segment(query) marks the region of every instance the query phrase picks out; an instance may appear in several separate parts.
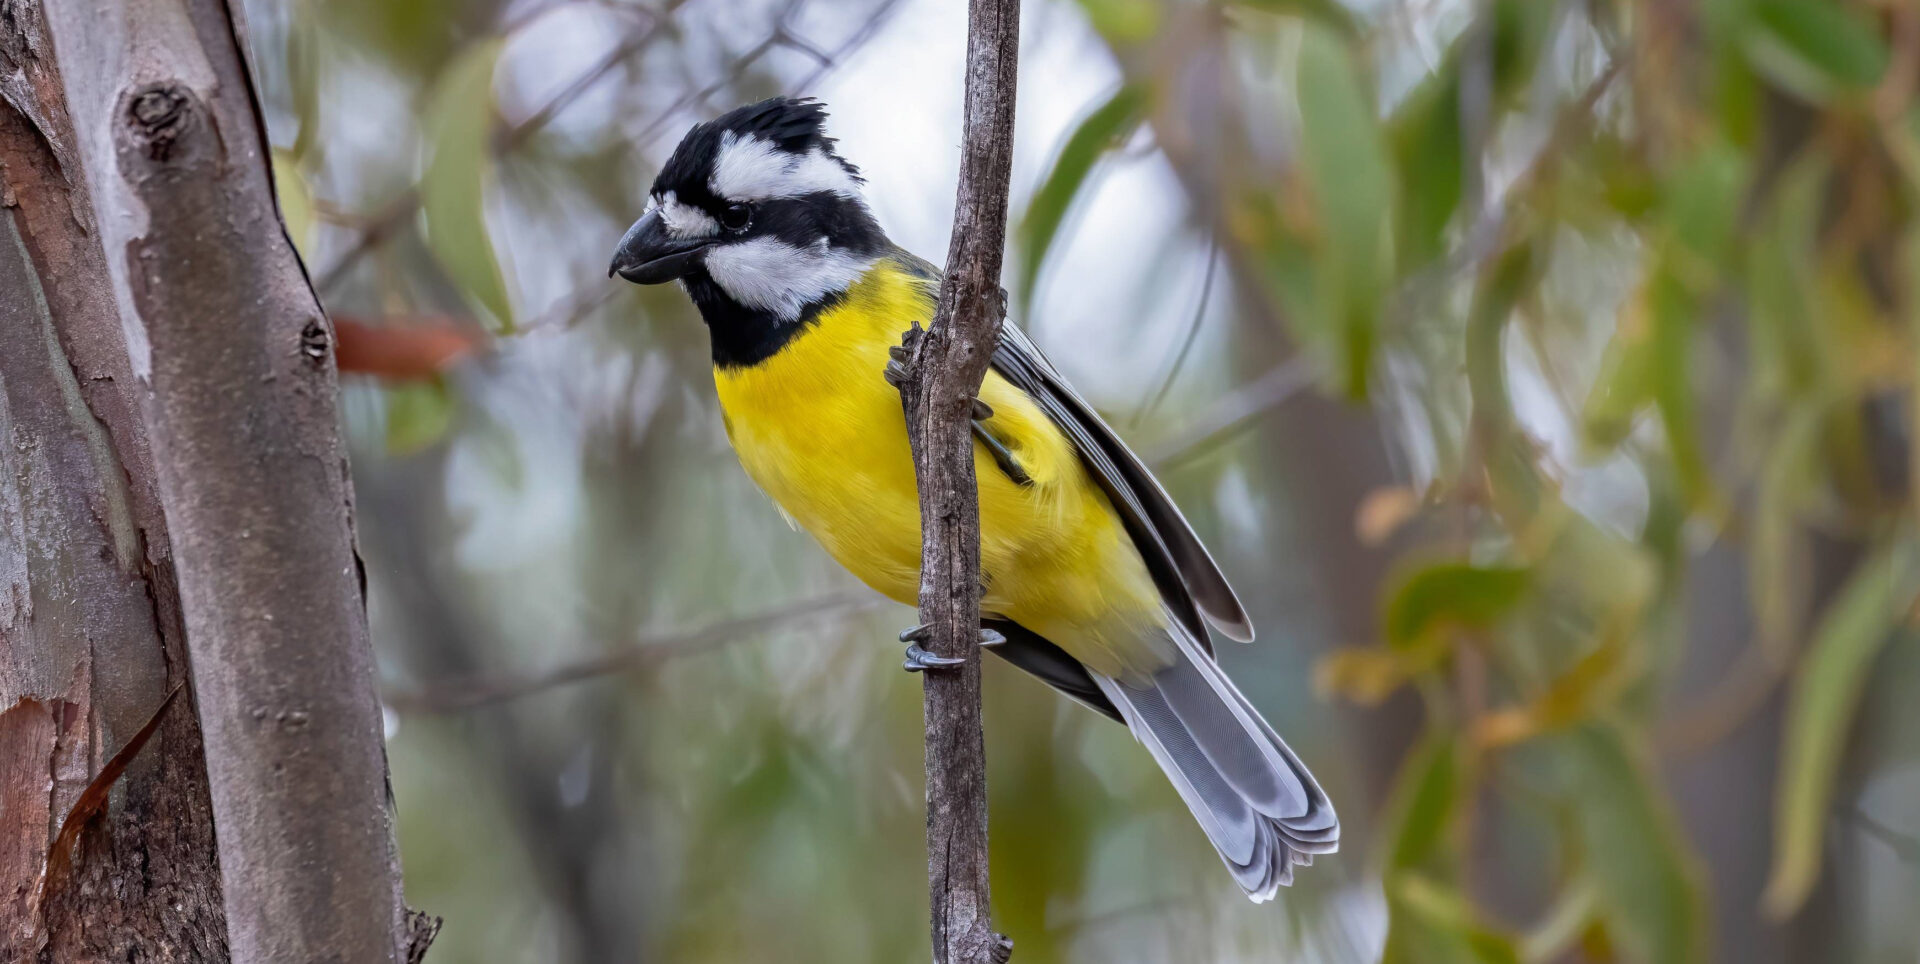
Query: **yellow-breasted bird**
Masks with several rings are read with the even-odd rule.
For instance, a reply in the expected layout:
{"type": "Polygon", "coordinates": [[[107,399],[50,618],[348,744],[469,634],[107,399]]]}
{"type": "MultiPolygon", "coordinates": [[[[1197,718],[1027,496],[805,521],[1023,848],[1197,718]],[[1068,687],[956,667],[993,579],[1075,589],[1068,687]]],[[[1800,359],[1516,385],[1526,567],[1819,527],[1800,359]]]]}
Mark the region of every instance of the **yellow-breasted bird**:
{"type": "MultiPolygon", "coordinates": [[[[1129,728],[1166,772],[1245,892],[1260,902],[1291,881],[1293,866],[1337,849],[1336,813],[1310,773],[1214,663],[1206,621],[1240,641],[1253,638],[1247,614],[1207,551],[1149,471],[1021,332],[1008,324],[974,411],[980,512],[984,637],[995,654],[1129,728]]],[[[824,133],[825,109],[813,100],[777,98],[735,110],[689,131],[653,182],[648,210],[620,241],[610,271],[641,285],[680,281],[710,330],[715,382],[730,439],[747,473],[835,558],[870,587],[908,606],[917,602],[920,555],[919,504],[901,402],[890,377],[890,351],[913,322],[931,318],[940,282],[936,268],[890,243],[862,199],[862,179],[824,133]]],[[[907,650],[907,669],[937,670],[947,662],[915,644],[907,650]]]]}

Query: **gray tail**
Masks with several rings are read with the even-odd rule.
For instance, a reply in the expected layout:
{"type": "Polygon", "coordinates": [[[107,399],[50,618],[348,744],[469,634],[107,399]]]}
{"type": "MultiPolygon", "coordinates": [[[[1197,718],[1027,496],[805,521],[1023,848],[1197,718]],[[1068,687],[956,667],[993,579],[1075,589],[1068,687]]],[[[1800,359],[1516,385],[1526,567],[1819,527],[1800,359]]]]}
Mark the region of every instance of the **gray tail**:
{"type": "Polygon", "coordinates": [[[1171,780],[1240,885],[1255,903],[1273,898],[1279,886],[1291,885],[1294,864],[1311,865],[1312,855],[1336,852],[1340,828],[1334,809],[1309,771],[1207,655],[1170,619],[1180,655],[1174,664],[1155,673],[1146,687],[1138,687],[1093,673],[1093,679],[1171,780]]]}

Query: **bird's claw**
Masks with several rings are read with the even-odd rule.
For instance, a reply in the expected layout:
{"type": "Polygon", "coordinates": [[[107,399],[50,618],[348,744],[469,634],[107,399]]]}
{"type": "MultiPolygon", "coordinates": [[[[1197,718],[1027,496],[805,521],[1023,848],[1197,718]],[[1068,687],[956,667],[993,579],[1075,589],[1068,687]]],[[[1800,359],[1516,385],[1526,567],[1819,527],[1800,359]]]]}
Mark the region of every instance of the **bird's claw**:
{"type": "MultiPolygon", "coordinates": [[[[1031,485],[1033,480],[1011,451],[987,428],[977,414],[971,424],[974,436],[985,446],[1003,473],[1018,485],[1025,486],[1031,485]]],[[[984,403],[976,401],[974,405],[984,407],[984,403]]]]}
{"type": "Polygon", "coordinates": [[[906,648],[903,668],[909,672],[917,672],[950,668],[961,665],[966,661],[962,658],[945,657],[932,654],[916,642],[906,648]]]}
{"type": "Polygon", "coordinates": [[[888,383],[897,389],[903,389],[908,378],[907,365],[912,357],[914,347],[925,333],[917,319],[910,329],[902,333],[901,342],[888,348],[889,361],[884,370],[883,376],[888,383]]]}
{"type": "MultiPolygon", "coordinates": [[[[927,650],[921,645],[932,633],[926,625],[917,625],[901,632],[898,636],[901,642],[909,644],[905,652],[904,669],[911,672],[946,669],[963,664],[965,660],[961,658],[939,656],[927,650]]],[[[1003,634],[991,628],[983,627],[980,632],[979,644],[983,649],[1004,644],[1007,640],[1003,634]]]]}

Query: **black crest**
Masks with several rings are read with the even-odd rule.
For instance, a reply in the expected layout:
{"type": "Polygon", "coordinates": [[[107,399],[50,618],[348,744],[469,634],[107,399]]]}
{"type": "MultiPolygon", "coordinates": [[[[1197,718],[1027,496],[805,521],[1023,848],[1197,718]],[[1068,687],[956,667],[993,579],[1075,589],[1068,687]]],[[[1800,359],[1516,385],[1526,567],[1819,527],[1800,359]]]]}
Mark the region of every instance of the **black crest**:
{"type": "Polygon", "coordinates": [[[659,173],[654,184],[655,192],[676,191],[684,201],[706,197],[706,188],[725,133],[768,140],[783,151],[801,156],[817,149],[833,157],[858,181],[858,170],[835,153],[835,140],[825,135],[824,125],[828,114],[824,104],[812,98],[795,98],[781,96],[741,107],[690,129],[659,173]]]}

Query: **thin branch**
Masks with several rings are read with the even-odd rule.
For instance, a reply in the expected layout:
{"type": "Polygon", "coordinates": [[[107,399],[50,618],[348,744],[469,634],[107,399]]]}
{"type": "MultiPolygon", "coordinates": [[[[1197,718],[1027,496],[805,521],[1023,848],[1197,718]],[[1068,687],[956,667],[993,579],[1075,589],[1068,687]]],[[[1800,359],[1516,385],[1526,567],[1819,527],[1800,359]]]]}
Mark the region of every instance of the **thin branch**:
{"type": "Polygon", "coordinates": [[[846,60],[849,55],[869,42],[890,20],[899,5],[899,0],[884,0],[875,10],[864,25],[828,54],[827,59],[799,81],[789,87],[788,93],[803,93],[810,89],[827,74],[846,60]]]}
{"type": "Polygon", "coordinates": [[[1218,236],[1210,233],[1206,266],[1199,299],[1176,355],[1158,389],[1144,406],[1137,410],[1130,420],[1130,426],[1136,427],[1144,422],[1162,403],[1176,381],[1197,341],[1198,334],[1210,303],[1220,254],[1218,236]]]}
{"type": "Polygon", "coordinates": [[[1753,644],[1747,647],[1733,668],[1690,707],[1676,714],[1657,728],[1655,741],[1663,755],[1672,760],[1688,759],[1716,746],[1738,731],[1765,707],[1794,664],[1789,653],[1777,653],[1763,645],[1753,644]]]}
{"type": "Polygon", "coordinates": [[[532,114],[499,132],[494,145],[496,155],[510,152],[541,130],[615,68],[640,52],[665,30],[672,15],[689,0],[668,0],[656,11],[645,11],[650,18],[647,30],[629,33],[627,38],[552,97],[532,114]]]}
{"type": "MultiPolygon", "coordinates": [[[[615,67],[636,54],[665,34],[673,13],[688,0],[670,0],[652,16],[646,29],[632,35],[605,58],[588,68],[538,109],[521,121],[502,129],[494,140],[493,151],[499,156],[519,146],[549,123],[615,67]]],[[[407,224],[422,203],[418,184],[408,188],[367,219],[359,237],[331,263],[316,274],[315,288],[323,297],[331,293],[361,259],[382,245],[407,224]]]]}
{"type": "Polygon", "coordinates": [[[1594,126],[1597,105],[1627,64],[1624,56],[1615,56],[1573,103],[1562,109],[1545,143],[1536,150],[1518,176],[1497,197],[1487,196],[1477,208],[1474,219],[1462,232],[1460,244],[1445,258],[1403,284],[1396,321],[1400,327],[1413,323],[1413,319],[1455,280],[1476,273],[1504,251],[1508,240],[1506,230],[1512,199],[1544,179],[1565,154],[1570,142],[1594,126]]]}
{"type": "Polygon", "coordinates": [[[835,594],[780,607],[761,613],[690,629],[633,639],[612,652],[575,661],[532,674],[433,682],[413,691],[388,692],[382,701],[391,708],[404,713],[450,713],[512,700],[594,678],[645,670],[677,657],[710,651],[718,645],[748,639],[766,631],[816,619],[850,615],[881,605],[870,593],[835,594]]]}
{"type": "MultiPolygon", "coordinates": [[[[637,144],[651,140],[676,114],[738,81],[745,70],[777,45],[799,50],[816,60],[816,68],[786,89],[789,94],[806,91],[866,43],[888,22],[900,0],[884,0],[862,27],[829,52],[796,34],[786,23],[792,5],[771,34],[732,62],[723,78],[672,103],[634,139],[637,144]]],[[[658,11],[652,28],[626,42],[583,73],[546,104],[520,122],[503,130],[494,143],[495,154],[504,154],[524,143],[619,63],[639,52],[663,31],[670,15],[689,0],[672,0],[658,11]]],[[[388,203],[379,213],[351,221],[361,231],[359,239],[318,275],[317,290],[330,292],[360,259],[392,238],[422,203],[417,184],[388,203]]],[[[560,299],[536,320],[520,326],[514,335],[567,330],[611,299],[613,291],[596,279],[560,299]]]]}
{"type": "Polygon", "coordinates": [[[1856,807],[1845,816],[1865,834],[1888,848],[1902,861],[1910,865],[1920,866],[1920,837],[1893,829],[1870,815],[1862,808],[1856,807]]]}
{"type": "Polygon", "coordinates": [[[1316,377],[1314,368],[1305,356],[1295,356],[1221,398],[1179,432],[1167,443],[1147,450],[1146,457],[1150,464],[1162,469],[1186,463],[1250,427],[1251,423],[1311,387],[1316,377]]]}
{"type": "Polygon", "coordinates": [[[920,601],[921,644],[935,655],[958,663],[924,673],[924,726],[931,939],[934,964],[988,964],[1009,959],[1013,943],[991,929],[986,768],[980,704],[980,526],[970,418],[975,398],[998,343],[1006,296],[999,283],[1003,261],[1013,141],[1019,31],[1019,0],[971,0],[964,105],[965,130],[949,259],[936,315],[925,332],[916,323],[905,337],[900,388],[919,491],[922,534],[920,601]]]}

